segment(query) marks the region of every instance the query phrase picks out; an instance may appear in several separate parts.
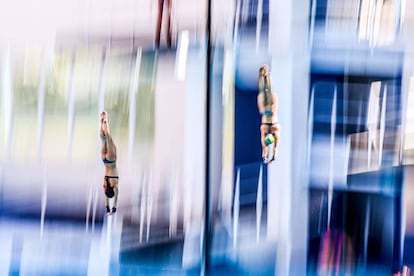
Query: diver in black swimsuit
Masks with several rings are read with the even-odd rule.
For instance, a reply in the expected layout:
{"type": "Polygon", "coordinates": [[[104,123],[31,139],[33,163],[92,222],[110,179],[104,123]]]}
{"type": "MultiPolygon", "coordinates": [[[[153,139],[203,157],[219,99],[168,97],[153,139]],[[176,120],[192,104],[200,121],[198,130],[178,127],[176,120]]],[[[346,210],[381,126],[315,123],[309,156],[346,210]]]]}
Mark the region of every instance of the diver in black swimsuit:
{"type": "Polygon", "coordinates": [[[108,215],[116,212],[117,208],[118,198],[118,183],[119,179],[117,165],[116,167],[117,150],[111,135],[109,125],[107,112],[103,111],[101,114],[101,121],[100,136],[102,143],[101,155],[105,170],[104,182],[103,186],[105,194],[106,211],[108,215]],[[110,199],[113,198],[113,206],[111,210],[110,206],[110,199]]]}

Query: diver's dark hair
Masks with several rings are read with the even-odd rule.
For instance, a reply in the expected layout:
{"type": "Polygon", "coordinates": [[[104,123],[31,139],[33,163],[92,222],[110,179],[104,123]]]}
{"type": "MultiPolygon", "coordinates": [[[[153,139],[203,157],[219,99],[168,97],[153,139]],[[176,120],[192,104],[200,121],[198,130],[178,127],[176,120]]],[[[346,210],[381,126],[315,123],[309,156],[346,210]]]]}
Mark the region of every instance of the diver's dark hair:
{"type": "Polygon", "coordinates": [[[107,187],[105,190],[105,195],[109,198],[110,198],[114,197],[115,193],[113,188],[111,187],[107,187]]]}

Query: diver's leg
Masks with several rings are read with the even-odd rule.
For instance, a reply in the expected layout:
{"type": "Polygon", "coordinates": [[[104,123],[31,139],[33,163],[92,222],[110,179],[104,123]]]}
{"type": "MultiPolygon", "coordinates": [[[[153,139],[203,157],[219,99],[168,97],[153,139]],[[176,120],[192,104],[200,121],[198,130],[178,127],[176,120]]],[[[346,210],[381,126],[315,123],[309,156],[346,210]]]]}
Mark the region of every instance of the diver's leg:
{"type": "Polygon", "coordinates": [[[106,156],[108,151],[108,146],[107,139],[104,135],[104,137],[101,137],[101,157],[103,160],[106,156]]]}
{"type": "Polygon", "coordinates": [[[171,20],[172,0],[167,0],[167,6],[168,4],[167,11],[167,44],[168,48],[171,48],[172,42],[172,37],[171,20]]]}
{"type": "Polygon", "coordinates": [[[108,214],[112,213],[111,212],[109,205],[110,203],[109,204],[109,199],[106,195],[105,198],[106,212],[108,214]]]}
{"type": "Polygon", "coordinates": [[[108,136],[106,140],[107,140],[107,150],[106,155],[107,159],[112,160],[116,160],[117,158],[117,150],[114,142],[111,136],[108,136]]]}
{"type": "Polygon", "coordinates": [[[164,0],[158,0],[158,10],[157,21],[155,39],[155,45],[157,49],[160,47],[161,30],[162,24],[163,9],[164,5],[164,0]]]}
{"type": "Polygon", "coordinates": [[[114,184],[114,199],[113,203],[112,212],[115,213],[117,209],[118,197],[118,184],[117,182],[115,186],[114,184]]]}
{"type": "Polygon", "coordinates": [[[273,154],[272,161],[276,158],[277,155],[280,142],[280,125],[278,124],[272,126],[272,134],[274,135],[275,139],[273,150],[273,154]]]}
{"type": "Polygon", "coordinates": [[[106,189],[110,184],[107,178],[106,177],[104,178],[103,189],[105,197],[105,201],[106,211],[107,214],[110,214],[110,207],[109,203],[110,205],[109,199],[106,195],[106,189]]]}
{"type": "Polygon", "coordinates": [[[100,115],[101,127],[103,130],[103,122],[107,121],[108,117],[107,119],[107,113],[106,111],[102,111],[100,115]]]}
{"type": "Polygon", "coordinates": [[[108,137],[105,133],[104,124],[102,120],[101,123],[100,135],[101,141],[101,156],[103,160],[105,158],[108,151],[108,137]]]}
{"type": "Polygon", "coordinates": [[[267,126],[263,125],[262,124],[260,128],[261,136],[262,153],[262,157],[265,162],[267,159],[268,152],[268,148],[266,144],[265,143],[265,137],[267,130],[267,126]]]}
{"type": "Polygon", "coordinates": [[[106,111],[101,112],[101,125],[100,134],[102,142],[102,147],[101,152],[102,158],[108,157],[106,155],[111,151],[113,147],[112,146],[113,143],[110,131],[108,116],[106,111]]]}
{"type": "Polygon", "coordinates": [[[101,158],[103,159],[105,158],[108,151],[108,147],[107,138],[105,136],[101,136],[101,158]]]}

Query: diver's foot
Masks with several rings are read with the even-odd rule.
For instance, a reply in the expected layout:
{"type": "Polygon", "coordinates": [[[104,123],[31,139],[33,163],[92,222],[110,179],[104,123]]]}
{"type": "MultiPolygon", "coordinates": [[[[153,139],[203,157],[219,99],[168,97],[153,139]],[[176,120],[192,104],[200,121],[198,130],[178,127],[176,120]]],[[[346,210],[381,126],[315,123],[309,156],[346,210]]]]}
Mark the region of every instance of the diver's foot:
{"type": "Polygon", "coordinates": [[[265,156],[263,156],[262,159],[263,159],[263,163],[267,164],[268,162],[269,164],[269,161],[267,157],[265,156]]]}
{"type": "Polygon", "coordinates": [[[101,119],[101,123],[108,121],[107,120],[107,112],[106,111],[102,111],[100,115],[101,119]]]}
{"type": "Polygon", "coordinates": [[[268,152],[267,148],[266,148],[262,150],[262,158],[265,159],[263,158],[268,158],[268,152]]]}
{"type": "Polygon", "coordinates": [[[116,207],[112,207],[112,213],[115,213],[117,209],[116,207]]]}
{"type": "Polygon", "coordinates": [[[111,211],[109,206],[106,206],[106,215],[108,215],[106,216],[111,215],[111,211]]]}

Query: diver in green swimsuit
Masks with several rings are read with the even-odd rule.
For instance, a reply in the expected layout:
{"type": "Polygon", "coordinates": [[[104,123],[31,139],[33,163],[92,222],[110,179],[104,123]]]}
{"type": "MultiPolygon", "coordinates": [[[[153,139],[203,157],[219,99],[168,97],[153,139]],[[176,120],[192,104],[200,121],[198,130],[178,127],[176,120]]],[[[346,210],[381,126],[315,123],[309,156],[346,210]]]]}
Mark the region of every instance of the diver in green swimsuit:
{"type": "Polygon", "coordinates": [[[277,111],[278,99],[277,95],[272,91],[271,82],[271,77],[269,71],[268,65],[264,65],[259,68],[258,88],[257,103],[259,111],[262,116],[260,130],[261,134],[262,156],[264,163],[270,163],[275,160],[277,153],[280,137],[280,125],[278,121],[277,111]],[[274,137],[273,157],[269,160],[268,157],[268,146],[265,141],[266,135],[268,135],[270,132],[274,137]]]}

